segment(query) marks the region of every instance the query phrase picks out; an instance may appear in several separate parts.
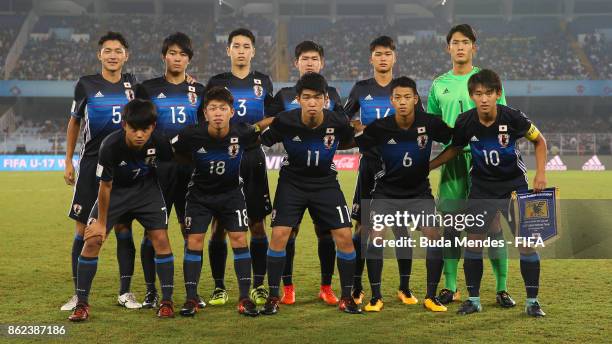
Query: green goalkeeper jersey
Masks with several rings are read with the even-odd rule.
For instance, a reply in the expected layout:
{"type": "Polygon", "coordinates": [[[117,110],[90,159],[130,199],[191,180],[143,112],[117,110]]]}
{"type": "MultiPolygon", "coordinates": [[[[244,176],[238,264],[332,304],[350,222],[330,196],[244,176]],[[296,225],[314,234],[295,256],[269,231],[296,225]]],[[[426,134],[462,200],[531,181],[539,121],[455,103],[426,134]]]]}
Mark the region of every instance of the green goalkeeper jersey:
{"type": "MultiPolygon", "coordinates": [[[[470,98],[467,85],[469,78],[481,69],[474,66],[470,73],[463,75],[454,75],[452,70],[441,75],[434,80],[431,86],[427,103],[427,112],[432,114],[441,115],[444,122],[450,127],[454,127],[456,120],[460,114],[471,109],[475,108],[475,104],[470,98]]],[[[502,96],[498,99],[498,103],[506,105],[505,93],[502,88],[502,96]]],[[[468,145],[465,150],[470,150],[468,145]]]]}

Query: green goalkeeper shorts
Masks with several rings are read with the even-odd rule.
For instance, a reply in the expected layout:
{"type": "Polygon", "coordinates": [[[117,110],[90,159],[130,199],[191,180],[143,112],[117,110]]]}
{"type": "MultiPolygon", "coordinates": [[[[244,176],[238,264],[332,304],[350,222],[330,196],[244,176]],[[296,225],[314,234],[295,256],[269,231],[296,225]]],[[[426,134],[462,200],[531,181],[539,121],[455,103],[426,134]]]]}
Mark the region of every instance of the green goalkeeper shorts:
{"type": "Polygon", "coordinates": [[[470,180],[469,171],[471,167],[471,153],[464,151],[455,158],[445,164],[441,168],[441,176],[438,195],[438,210],[444,213],[452,213],[464,210],[466,209],[470,186],[470,180]]]}

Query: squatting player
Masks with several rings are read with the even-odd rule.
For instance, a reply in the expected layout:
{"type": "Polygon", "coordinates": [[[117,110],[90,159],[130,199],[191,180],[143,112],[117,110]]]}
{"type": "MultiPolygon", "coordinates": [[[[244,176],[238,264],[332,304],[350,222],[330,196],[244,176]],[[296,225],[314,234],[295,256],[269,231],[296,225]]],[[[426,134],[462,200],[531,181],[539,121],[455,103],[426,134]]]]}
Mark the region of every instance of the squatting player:
{"type": "MultiPolygon", "coordinates": [[[[337,305],[338,299],[331,288],[332,277],[334,272],[335,254],[335,244],[330,234],[321,232],[319,227],[315,224],[315,229],[318,239],[318,253],[321,269],[321,281],[319,297],[328,304],[337,305]]],[[[304,41],[296,45],[294,65],[299,71],[300,77],[309,72],[319,73],[324,66],[324,48],[312,41],[304,41]]],[[[299,226],[294,229],[286,247],[286,263],[282,278],[284,286],[281,304],[295,304],[295,291],[292,279],[295,250],[295,239],[299,230],[299,226]]],[[[297,97],[296,86],[291,87],[285,87],[278,91],[267,115],[274,116],[280,112],[293,109],[299,108],[297,97]]],[[[327,109],[343,114],[344,110],[337,89],[328,85],[327,92],[330,101],[326,105],[327,109]]]]}
{"type": "MultiPolygon", "coordinates": [[[[439,117],[429,115],[422,111],[418,101],[417,87],[415,81],[407,77],[399,77],[391,82],[391,101],[396,114],[376,120],[367,126],[363,132],[355,134],[355,141],[361,150],[376,149],[385,168],[375,177],[375,187],[373,188],[371,209],[376,213],[385,214],[394,214],[398,211],[407,211],[414,214],[435,214],[435,202],[431,192],[428,176],[432,142],[449,143],[453,132],[439,117]]],[[[436,295],[436,291],[442,272],[443,262],[441,248],[428,247],[426,259],[427,277],[427,294],[423,304],[426,309],[436,312],[442,312],[448,310],[441,304],[436,295]]],[[[382,247],[374,246],[372,234],[368,243],[368,273],[372,291],[372,298],[363,310],[378,312],[383,309],[383,300],[381,292],[382,262],[382,247]]],[[[406,304],[416,304],[417,300],[409,288],[408,279],[405,285],[401,285],[397,296],[406,304]]],[[[435,227],[421,227],[420,229],[429,240],[439,240],[441,235],[435,227]]],[[[396,249],[403,259],[410,259],[411,252],[410,248],[396,249]]],[[[395,236],[410,236],[405,228],[393,228],[395,236]]]]}
{"type": "MultiPolygon", "coordinates": [[[[465,247],[464,270],[469,297],[461,306],[457,314],[468,314],[481,311],[479,290],[483,271],[482,244],[477,243],[487,237],[487,231],[499,230],[495,218],[498,212],[504,214],[507,210],[512,191],[526,191],[528,187],[525,165],[520,155],[516,141],[524,136],[535,145],[536,170],[532,187],[537,193],[546,187],[545,167],[547,150],[546,141],[539,131],[522,112],[497,103],[502,91],[502,86],[499,76],[491,70],[483,69],[470,77],[468,81],[469,94],[477,107],[459,115],[455,124],[453,139],[451,145],[429,164],[432,169],[446,163],[462,153],[464,147],[469,145],[472,158],[472,168],[470,172],[471,186],[468,205],[469,211],[475,215],[485,214],[485,226],[467,229],[467,238],[476,242],[475,247],[465,247]]],[[[540,317],[546,316],[537,299],[539,288],[540,262],[538,253],[532,247],[519,247],[520,257],[520,269],[525,285],[527,297],[525,311],[529,316],[540,317]]]]}
{"type": "Polygon", "coordinates": [[[187,244],[183,266],[187,300],[179,313],[184,316],[192,316],[197,312],[199,299],[197,295],[197,288],[201,271],[204,236],[213,217],[217,219],[221,227],[227,230],[234,255],[234,266],[240,292],[238,307],[238,313],[256,317],[259,313],[249,296],[249,291],[251,284],[251,258],[247,243],[248,220],[245,200],[239,178],[241,159],[245,148],[255,143],[259,136],[259,126],[252,126],[244,122],[230,124],[230,120],[234,113],[233,105],[234,99],[229,90],[221,87],[213,87],[207,91],[204,103],[204,112],[207,122],[195,127],[186,128],[171,141],[176,154],[184,156],[196,164],[187,195],[185,220],[187,237],[187,244]]]}
{"type": "MultiPolygon", "coordinates": [[[[165,38],[162,44],[161,55],[165,65],[165,71],[164,76],[144,81],[136,90],[136,97],[143,99],[149,99],[155,104],[158,115],[156,132],[164,136],[169,140],[178,134],[183,128],[197,124],[199,117],[202,113],[202,105],[204,93],[204,86],[199,83],[187,81],[186,70],[193,56],[192,40],[184,33],[177,32],[165,38]]],[[[185,235],[185,197],[192,170],[191,166],[179,164],[173,161],[159,163],[158,174],[169,214],[174,206],[183,235],[185,235]]],[[[155,284],[155,267],[154,260],[155,253],[149,239],[144,237],[141,246],[141,258],[147,290],[143,304],[144,308],[156,308],[158,296],[155,284]]],[[[206,303],[198,297],[199,307],[204,307],[206,303]]]]}
{"type": "MultiPolygon", "coordinates": [[[[451,28],[446,38],[448,52],[452,61],[453,69],[436,78],[433,82],[429,93],[427,111],[436,115],[440,115],[447,125],[454,127],[456,119],[460,113],[474,108],[475,106],[468,92],[467,80],[481,69],[473,65],[473,57],[477,50],[476,41],[476,35],[472,27],[466,24],[461,24],[451,28]]],[[[439,188],[439,200],[438,209],[444,213],[455,213],[465,209],[465,204],[469,191],[469,169],[471,165],[471,153],[466,149],[461,155],[442,167],[439,188]]],[[[503,307],[514,307],[515,303],[508,293],[506,284],[508,267],[507,247],[500,248],[489,248],[489,256],[496,279],[497,302],[503,307]]],[[[447,304],[455,300],[461,300],[456,284],[458,262],[461,255],[461,248],[457,247],[445,248],[444,261],[445,288],[441,290],[439,297],[442,304],[447,304]]],[[[453,228],[447,228],[444,237],[452,238],[459,234],[453,228]]],[[[503,90],[498,100],[498,104],[506,104],[503,90]]]]}
{"type": "MultiPolygon", "coordinates": [[[[227,54],[230,58],[231,64],[231,71],[214,76],[209,80],[206,89],[216,86],[226,87],[233,93],[235,114],[232,118],[232,123],[246,122],[253,125],[264,118],[273,98],[273,86],[270,77],[262,73],[251,70],[251,61],[255,54],[255,37],[252,32],[243,28],[232,31],[229,35],[227,43],[227,54]]],[[[263,304],[268,296],[268,292],[263,285],[266,269],[266,253],[268,246],[268,241],[264,225],[264,219],[271,211],[265,156],[260,144],[254,144],[245,148],[241,166],[241,175],[247,206],[247,210],[251,235],[250,250],[253,268],[253,289],[250,296],[258,304],[263,304]]],[[[215,282],[215,289],[210,301],[212,305],[224,305],[228,298],[224,283],[225,267],[227,256],[227,245],[225,241],[225,230],[214,224],[209,245],[209,257],[212,275],[215,282]]]]}
{"type": "MultiPolygon", "coordinates": [[[[98,185],[95,174],[100,144],[107,135],[121,127],[121,113],[124,105],[134,98],[135,77],[128,73],[122,73],[122,69],[129,57],[127,40],[119,33],[110,31],[99,39],[97,56],[101,64],[101,73],[80,77],[76,85],[70,119],[68,124],[67,135],[64,179],[67,184],[75,186],[74,193],[69,213],[69,217],[75,220],[76,228],[72,249],[72,276],[76,287],[78,258],[84,245],[83,236],[89,214],[96,200],[98,185]],[[75,171],[72,160],[82,120],[84,120],[83,143],[77,176],[75,179],[75,171]]],[[[120,287],[118,303],[128,308],[140,308],[141,304],[137,302],[134,294],[130,292],[131,280],[134,270],[135,249],[131,232],[127,226],[118,226],[115,231],[117,240],[117,253],[120,277],[120,287]]],[[[60,310],[69,311],[75,308],[78,298],[74,295],[60,310]]]]}
{"type": "Polygon", "coordinates": [[[169,160],[172,156],[169,142],[161,136],[152,136],[155,127],[156,117],[155,106],[149,101],[136,99],[129,102],[123,109],[122,128],[108,135],[101,143],[96,171],[100,183],[97,199],[91,211],[84,237],[85,243],[78,260],[76,293],[79,301],[68,320],[75,321],[86,321],[89,316],[88,298],[92,283],[97,270],[99,252],[109,230],[120,220],[127,221],[137,220],[146,230],[156,252],[155,263],[162,290],[162,301],[157,313],[158,317],[166,318],[174,316],[172,299],[173,287],[174,260],[167,233],[167,215],[165,202],[156,176],[155,169],[157,160],[169,160]]]}
{"type": "Polygon", "coordinates": [[[286,254],[285,246],[293,230],[301,221],[307,208],[315,223],[323,230],[330,231],[337,246],[337,261],[342,291],[339,307],[342,311],[349,313],[362,313],[351,296],[352,282],[355,265],[355,252],[351,238],[351,227],[350,213],[339,185],[333,157],[337,149],[352,142],[352,130],[346,117],[340,114],[324,109],[327,98],[327,83],[321,75],[316,73],[305,73],[296,84],[297,98],[301,108],[279,114],[261,136],[262,143],[269,146],[281,141],[287,153],[280,172],[272,216],[272,239],[267,253],[268,283],[271,292],[261,312],[266,315],[276,314],[280,303],[279,286],[284,267],[286,254]]]}

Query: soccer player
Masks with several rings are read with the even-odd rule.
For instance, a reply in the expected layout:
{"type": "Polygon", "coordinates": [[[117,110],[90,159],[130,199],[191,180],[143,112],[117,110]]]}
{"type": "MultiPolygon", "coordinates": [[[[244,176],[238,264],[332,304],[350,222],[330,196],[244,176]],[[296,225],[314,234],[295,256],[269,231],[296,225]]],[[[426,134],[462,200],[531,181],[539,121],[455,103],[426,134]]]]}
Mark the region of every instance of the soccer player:
{"type": "Polygon", "coordinates": [[[213,87],[207,91],[204,103],[206,123],[196,127],[191,127],[184,130],[172,140],[173,147],[177,155],[182,155],[196,164],[190,183],[186,205],[186,218],[187,246],[183,265],[187,300],[179,313],[184,316],[192,316],[197,312],[198,306],[197,287],[201,271],[204,236],[214,216],[222,227],[227,230],[234,255],[234,265],[240,292],[238,307],[238,313],[255,317],[260,314],[249,297],[251,281],[251,258],[247,243],[248,220],[245,200],[239,178],[241,159],[245,148],[255,143],[259,136],[259,125],[253,126],[241,121],[230,125],[230,119],[234,114],[233,97],[229,90],[221,87],[213,87]]]}
{"type": "Polygon", "coordinates": [[[337,246],[337,261],[342,291],[338,309],[348,313],[362,313],[351,296],[351,284],[355,266],[355,252],[351,238],[351,226],[350,214],[338,182],[333,157],[338,148],[352,142],[352,130],[346,117],[340,114],[324,109],[327,98],[327,83],[321,75],[316,73],[305,73],[296,84],[297,98],[301,109],[290,110],[278,115],[261,137],[262,143],[269,147],[281,141],[288,154],[280,171],[272,215],[272,237],[267,255],[268,282],[270,294],[261,313],[267,315],[277,314],[280,301],[279,286],[284,267],[286,254],[285,248],[292,231],[301,221],[305,210],[308,209],[315,223],[323,230],[330,232],[337,246]]]}
{"type": "Polygon", "coordinates": [[[165,202],[155,173],[156,161],[171,159],[172,155],[169,143],[164,137],[152,136],[157,118],[155,107],[150,101],[136,99],[129,102],[123,110],[122,128],[108,135],[100,145],[99,158],[96,169],[96,175],[100,180],[98,195],[90,214],[84,237],[85,243],[78,259],[76,293],[79,301],[69,319],[71,321],[86,321],[89,316],[88,298],[92,283],[97,270],[99,252],[109,230],[120,220],[137,220],[149,234],[156,253],[155,261],[163,295],[161,305],[157,312],[158,317],[165,318],[174,316],[172,299],[173,285],[174,260],[167,233],[167,215],[165,202]]]}
{"type": "MultiPolygon", "coordinates": [[[[145,81],[137,87],[136,94],[138,98],[151,100],[155,104],[158,115],[156,132],[164,136],[169,140],[175,136],[184,128],[197,124],[202,112],[202,105],[204,93],[204,86],[196,82],[187,82],[186,77],[186,71],[193,56],[192,40],[184,33],[177,32],[165,38],[162,44],[161,55],[165,65],[165,72],[163,76],[145,81]]],[[[181,164],[173,161],[159,163],[158,174],[169,214],[174,206],[182,234],[186,236],[184,216],[187,188],[192,172],[192,166],[181,164]]],[[[155,269],[154,258],[155,254],[150,239],[145,236],[141,244],[141,258],[147,290],[143,304],[143,308],[156,308],[158,300],[158,295],[155,284],[155,269]]],[[[198,297],[199,307],[204,308],[205,302],[198,297]]]]}
{"type": "MultiPolygon", "coordinates": [[[[376,120],[368,125],[363,132],[355,134],[355,140],[361,150],[377,149],[384,169],[375,176],[375,185],[373,189],[371,207],[373,212],[384,215],[407,211],[413,214],[435,214],[435,202],[431,192],[428,176],[432,141],[447,143],[451,140],[452,130],[438,117],[427,115],[419,105],[416,82],[408,77],[399,77],[390,83],[391,99],[395,114],[376,120]]],[[[375,245],[374,237],[380,237],[382,233],[372,233],[368,242],[367,256],[368,274],[372,290],[372,300],[364,307],[364,311],[379,312],[383,307],[383,300],[381,292],[382,262],[382,247],[375,245]]],[[[442,312],[448,310],[441,304],[436,295],[436,290],[443,268],[442,248],[428,247],[426,260],[427,276],[427,294],[423,304],[426,309],[436,312],[442,312]]],[[[418,301],[409,288],[406,280],[398,292],[398,298],[405,304],[416,304],[418,301]]],[[[441,237],[437,228],[422,226],[421,231],[430,240],[437,240],[441,237]]],[[[403,259],[410,259],[412,251],[408,248],[396,249],[396,253],[403,259]]],[[[392,228],[397,238],[410,236],[405,228],[392,228]]]]}
{"type": "MultiPolygon", "coordinates": [[[[231,119],[232,123],[244,122],[254,124],[264,119],[266,112],[272,101],[273,87],[270,77],[262,73],[251,70],[251,61],[255,54],[255,37],[249,29],[239,28],[229,34],[227,44],[227,54],[230,58],[231,64],[231,71],[214,76],[209,80],[206,89],[216,86],[225,87],[230,90],[234,98],[235,115],[231,119]]],[[[251,234],[250,249],[253,271],[253,289],[250,297],[259,305],[263,304],[268,296],[268,292],[263,285],[266,269],[266,254],[268,246],[268,241],[264,225],[264,219],[271,211],[271,204],[267,176],[265,156],[260,144],[256,143],[245,148],[241,165],[241,176],[246,199],[249,227],[251,234]]],[[[211,237],[209,244],[209,257],[212,275],[215,282],[215,289],[209,301],[211,305],[224,305],[228,298],[224,282],[225,268],[227,257],[227,245],[225,241],[226,231],[213,223],[211,237]]]]}
{"type": "MultiPolygon", "coordinates": [[[[468,206],[469,212],[477,215],[484,214],[484,225],[468,229],[467,240],[474,240],[475,245],[465,248],[464,271],[469,298],[459,307],[458,314],[468,314],[482,311],[479,290],[483,271],[482,242],[487,236],[487,231],[496,231],[499,227],[495,218],[498,212],[503,214],[508,208],[508,204],[512,191],[526,191],[528,187],[525,165],[520,155],[516,141],[524,137],[535,145],[536,171],[532,187],[537,193],[546,187],[545,169],[547,150],[546,141],[539,131],[522,112],[497,103],[502,93],[502,85],[499,77],[494,71],[483,69],[470,77],[468,81],[469,94],[477,107],[460,114],[456,121],[452,144],[429,164],[432,169],[450,161],[462,153],[465,146],[469,145],[472,158],[472,166],[470,174],[471,184],[468,206]]],[[[546,316],[537,299],[539,287],[540,259],[536,251],[530,247],[519,247],[521,272],[525,285],[527,297],[525,311],[529,316],[540,317],[546,316]]]]}
{"type": "MultiPolygon", "coordinates": [[[[468,94],[467,80],[481,69],[473,65],[473,57],[477,50],[475,31],[467,24],[461,24],[451,28],[446,37],[447,49],[452,61],[453,69],[435,79],[430,89],[427,104],[427,112],[441,116],[447,125],[454,127],[456,119],[460,113],[472,109],[476,106],[468,94]]],[[[444,213],[451,214],[465,210],[465,204],[469,191],[469,169],[471,165],[471,155],[467,149],[455,159],[442,167],[439,188],[439,199],[438,210],[444,213]]],[[[516,304],[507,291],[507,276],[508,270],[507,249],[505,246],[500,248],[489,248],[489,256],[496,279],[497,303],[504,307],[512,307],[516,304]]],[[[461,298],[456,285],[458,263],[461,255],[461,248],[454,246],[445,250],[444,268],[445,286],[439,294],[440,301],[445,305],[461,298]]],[[[446,228],[444,237],[453,239],[460,234],[452,228],[446,228]]],[[[502,88],[501,96],[497,98],[499,104],[506,104],[505,96],[502,88]]]]}
{"type": "MultiPolygon", "coordinates": [[[[119,33],[110,31],[99,39],[97,56],[101,64],[101,73],[84,76],[79,79],[75,87],[74,96],[67,133],[64,179],[67,184],[74,186],[74,193],[68,216],[75,221],[76,227],[72,250],[72,277],[76,288],[78,258],[84,245],[83,236],[89,214],[96,199],[98,186],[95,174],[100,144],[107,135],[121,127],[121,113],[124,105],[134,98],[135,77],[128,73],[122,73],[122,69],[129,57],[127,40],[119,33]],[[83,145],[81,151],[78,171],[76,175],[72,160],[82,121],[84,119],[83,132],[83,145]]],[[[120,277],[120,287],[118,303],[127,308],[140,308],[141,304],[137,302],[134,294],[130,292],[131,279],[134,271],[135,249],[130,226],[117,226],[115,230],[117,241],[117,253],[120,277]]],[[[60,310],[72,311],[78,302],[75,294],[60,310]]]]}
{"type": "MultiPolygon", "coordinates": [[[[391,97],[390,84],[393,78],[393,67],[396,61],[396,48],[393,39],[387,36],[381,36],[370,42],[370,63],[373,67],[374,77],[369,79],[358,81],[353,87],[345,105],[345,110],[355,128],[360,131],[375,120],[394,114],[394,109],[390,101],[391,97]]],[[[353,295],[357,303],[361,305],[364,295],[362,281],[362,276],[365,263],[365,257],[362,253],[361,199],[371,199],[371,193],[374,186],[374,177],[382,168],[379,157],[372,150],[363,152],[360,160],[359,173],[352,205],[352,218],[356,220],[353,241],[357,256],[353,295]]],[[[398,259],[398,266],[401,278],[405,282],[411,268],[411,263],[406,259],[398,259]]]]}
{"type": "MultiPolygon", "coordinates": [[[[321,269],[321,280],[319,297],[328,304],[336,305],[339,301],[332,289],[331,284],[334,271],[335,255],[335,244],[330,234],[323,234],[315,223],[315,229],[318,239],[318,253],[321,269]]],[[[304,41],[296,45],[294,65],[299,71],[300,77],[309,72],[319,73],[324,66],[324,48],[312,41],[304,41]]],[[[281,304],[295,304],[295,289],[292,279],[295,250],[295,240],[299,230],[299,225],[293,230],[286,247],[286,263],[282,278],[284,286],[281,304]]],[[[271,106],[267,116],[274,116],[280,112],[293,109],[299,108],[297,97],[296,86],[291,87],[285,87],[278,91],[271,106]]],[[[328,85],[327,92],[330,101],[326,104],[326,108],[344,115],[344,111],[337,89],[328,85]]]]}

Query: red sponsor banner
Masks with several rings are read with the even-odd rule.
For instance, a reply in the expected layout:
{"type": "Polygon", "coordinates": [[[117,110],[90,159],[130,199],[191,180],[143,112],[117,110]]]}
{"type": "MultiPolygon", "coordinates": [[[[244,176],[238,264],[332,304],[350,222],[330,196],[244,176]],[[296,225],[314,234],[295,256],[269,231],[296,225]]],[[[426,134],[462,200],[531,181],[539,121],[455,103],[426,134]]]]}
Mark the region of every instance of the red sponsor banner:
{"type": "Polygon", "coordinates": [[[336,166],[337,170],[348,170],[355,171],[359,169],[359,164],[360,156],[356,154],[347,155],[348,154],[334,155],[334,163],[336,166]]]}
{"type": "MultiPolygon", "coordinates": [[[[334,156],[334,163],[338,171],[343,170],[347,170],[354,171],[358,170],[360,156],[357,154],[338,154],[334,156]]],[[[266,163],[267,169],[272,170],[280,170],[281,164],[283,157],[278,155],[270,155],[266,157],[266,163]]]]}

